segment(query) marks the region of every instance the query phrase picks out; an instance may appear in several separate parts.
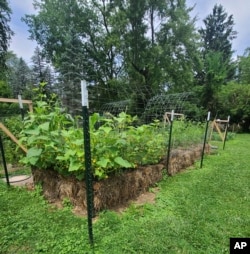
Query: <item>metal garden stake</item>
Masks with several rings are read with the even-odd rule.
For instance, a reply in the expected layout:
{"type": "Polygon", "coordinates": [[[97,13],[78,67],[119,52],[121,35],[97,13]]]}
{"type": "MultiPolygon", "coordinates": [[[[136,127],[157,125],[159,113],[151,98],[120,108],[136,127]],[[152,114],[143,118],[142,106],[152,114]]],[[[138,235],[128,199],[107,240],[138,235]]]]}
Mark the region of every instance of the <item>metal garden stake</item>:
{"type": "Polygon", "coordinates": [[[91,160],[91,152],[90,141],[89,122],[88,101],[88,92],[87,90],[86,81],[81,81],[82,106],[83,124],[84,143],[85,161],[85,180],[86,184],[87,204],[88,226],[88,231],[90,244],[93,245],[94,240],[93,239],[93,228],[92,224],[93,212],[93,181],[92,177],[91,160]]]}
{"type": "Polygon", "coordinates": [[[4,149],[1,134],[0,137],[0,147],[2,158],[3,165],[5,173],[6,181],[7,185],[10,186],[9,177],[8,173],[7,166],[6,162],[5,157],[4,149]]]}
{"type": "Polygon", "coordinates": [[[225,132],[224,140],[223,147],[223,151],[225,149],[225,145],[227,137],[228,129],[230,118],[230,116],[228,116],[226,127],[225,132]]]}
{"type": "Polygon", "coordinates": [[[174,110],[172,110],[171,113],[170,125],[169,138],[168,146],[167,161],[167,171],[169,168],[170,152],[171,148],[172,132],[173,124],[174,114],[174,110]]]}
{"type": "Polygon", "coordinates": [[[207,136],[208,129],[210,118],[210,112],[208,112],[206,124],[205,134],[204,136],[204,140],[202,152],[201,159],[200,168],[202,168],[203,164],[204,153],[206,144],[207,136]]]}

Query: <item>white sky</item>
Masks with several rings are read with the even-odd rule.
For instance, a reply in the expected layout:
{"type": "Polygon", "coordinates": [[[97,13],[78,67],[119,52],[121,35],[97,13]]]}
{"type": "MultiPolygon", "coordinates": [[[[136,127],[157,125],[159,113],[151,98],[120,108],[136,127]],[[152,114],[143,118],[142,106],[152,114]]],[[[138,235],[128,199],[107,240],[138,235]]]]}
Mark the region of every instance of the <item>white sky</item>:
{"type": "MultiPolygon", "coordinates": [[[[250,30],[249,26],[250,12],[250,0],[186,0],[187,6],[192,6],[196,3],[196,6],[190,15],[197,16],[198,20],[197,23],[197,27],[202,26],[203,22],[202,21],[207,15],[211,13],[213,8],[216,3],[221,4],[229,15],[233,15],[235,23],[235,29],[238,33],[237,38],[233,42],[233,48],[236,52],[235,55],[243,55],[245,49],[250,46],[250,30]]],[[[12,18],[10,25],[15,34],[12,39],[10,50],[17,54],[18,57],[23,57],[24,60],[29,63],[32,55],[33,55],[36,43],[28,39],[29,35],[28,28],[24,22],[21,22],[21,17],[24,17],[25,14],[30,14],[34,13],[33,4],[32,6],[33,0],[9,0],[10,7],[13,13],[12,18]]]]}

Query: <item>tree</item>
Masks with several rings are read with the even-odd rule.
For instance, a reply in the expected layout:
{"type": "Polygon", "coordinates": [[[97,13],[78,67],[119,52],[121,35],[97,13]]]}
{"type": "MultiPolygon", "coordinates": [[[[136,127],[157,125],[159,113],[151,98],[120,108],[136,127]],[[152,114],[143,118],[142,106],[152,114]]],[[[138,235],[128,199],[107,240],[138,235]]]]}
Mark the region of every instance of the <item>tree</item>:
{"type": "Polygon", "coordinates": [[[25,95],[26,99],[29,94],[30,96],[30,89],[32,82],[32,75],[30,67],[27,64],[22,58],[18,58],[14,53],[10,52],[8,52],[6,63],[7,67],[8,67],[7,78],[9,86],[11,90],[12,97],[17,98],[18,93],[19,94],[25,95]]]}
{"type": "Polygon", "coordinates": [[[1,0],[0,3],[0,68],[6,67],[5,66],[5,58],[8,48],[10,39],[13,34],[13,33],[9,26],[11,10],[9,7],[8,2],[5,0],[1,0]]]}
{"type": "Polygon", "coordinates": [[[247,48],[244,53],[244,55],[239,57],[238,62],[239,60],[239,68],[238,79],[241,84],[250,84],[250,48],[247,48]]]}
{"type": "Polygon", "coordinates": [[[46,60],[43,55],[39,47],[36,47],[34,53],[34,54],[31,59],[32,59],[32,63],[33,63],[32,67],[33,77],[34,80],[32,81],[34,82],[37,84],[39,84],[41,82],[47,82],[47,65],[46,60]]]}
{"type": "MultiPolygon", "coordinates": [[[[16,105],[8,103],[2,103],[1,101],[0,106],[1,117],[10,116],[8,115],[16,114],[17,110],[17,109],[16,105]]],[[[11,98],[11,91],[9,86],[6,80],[0,80],[0,96],[6,98],[11,98]]]]}
{"type": "Polygon", "coordinates": [[[220,117],[228,118],[226,117],[230,114],[230,122],[233,123],[239,124],[244,132],[250,132],[250,85],[242,84],[232,82],[230,83],[222,86],[220,90],[220,93],[218,93],[218,105],[220,110],[219,111],[220,117]]]}
{"type": "Polygon", "coordinates": [[[202,50],[203,67],[200,71],[197,76],[199,84],[203,86],[202,105],[209,110],[213,111],[214,98],[217,90],[218,90],[220,85],[224,84],[233,78],[235,74],[235,65],[232,60],[232,56],[233,52],[232,47],[232,40],[236,37],[236,33],[233,28],[234,24],[233,16],[227,14],[222,5],[218,5],[216,4],[213,9],[212,13],[204,19],[204,23],[205,27],[200,29],[199,32],[201,36],[202,50]]]}
{"type": "Polygon", "coordinates": [[[167,83],[167,88],[176,92],[184,92],[192,90],[194,74],[196,67],[199,63],[198,44],[198,35],[195,29],[195,19],[190,19],[189,12],[194,8],[187,8],[184,0],[178,1],[167,1],[168,3],[162,24],[162,28],[157,35],[158,36],[159,44],[163,50],[163,54],[161,56],[162,67],[165,71],[165,83],[167,83]]]}
{"type": "Polygon", "coordinates": [[[114,70],[115,64],[112,48],[107,41],[106,37],[109,32],[106,17],[104,15],[108,14],[106,1],[101,2],[99,1],[77,1],[73,0],[67,1],[49,1],[35,2],[36,8],[40,10],[39,15],[34,15],[26,16],[25,20],[30,27],[31,38],[36,39],[43,49],[47,57],[49,57],[61,75],[61,79],[63,84],[61,93],[64,97],[67,106],[74,108],[75,102],[72,105],[72,99],[80,99],[80,94],[79,89],[80,79],[85,79],[90,83],[95,84],[96,90],[101,89],[104,97],[109,98],[105,93],[109,81],[118,72],[114,70]]]}
{"type": "Polygon", "coordinates": [[[186,8],[185,0],[135,0],[95,0],[91,1],[79,0],[60,1],[56,0],[43,0],[34,2],[39,14],[26,16],[25,21],[30,28],[31,38],[36,40],[43,50],[59,71],[64,82],[63,88],[66,93],[72,92],[73,97],[79,99],[80,94],[76,92],[75,86],[79,86],[79,79],[85,79],[90,85],[90,97],[93,101],[97,101],[97,97],[104,103],[116,100],[132,99],[136,108],[140,108],[141,113],[147,103],[148,99],[157,94],[163,92],[165,88],[177,91],[189,90],[193,80],[194,65],[197,49],[195,39],[197,38],[194,27],[194,21],[189,18],[190,9],[186,8]]]}

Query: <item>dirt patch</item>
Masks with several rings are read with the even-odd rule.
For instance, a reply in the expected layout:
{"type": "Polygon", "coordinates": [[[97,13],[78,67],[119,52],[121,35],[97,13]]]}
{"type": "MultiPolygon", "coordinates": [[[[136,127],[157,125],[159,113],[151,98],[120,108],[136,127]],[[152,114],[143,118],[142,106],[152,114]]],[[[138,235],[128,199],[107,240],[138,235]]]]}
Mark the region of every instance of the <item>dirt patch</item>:
{"type": "MultiPolygon", "coordinates": [[[[15,175],[17,176],[13,176],[9,177],[9,181],[10,185],[15,186],[27,186],[28,189],[30,189],[32,185],[32,189],[33,187],[33,176],[29,175],[15,175]]],[[[7,182],[6,178],[2,178],[3,181],[6,182],[7,182]]]]}
{"type": "MultiPolygon", "coordinates": [[[[153,165],[143,166],[133,170],[123,172],[122,174],[111,176],[107,179],[93,182],[94,200],[94,206],[95,214],[102,210],[109,209],[120,211],[129,205],[133,201],[138,204],[148,202],[154,202],[155,194],[147,191],[163,178],[164,173],[168,173],[169,175],[173,175],[191,166],[195,161],[201,157],[202,146],[193,147],[188,150],[180,149],[173,150],[170,155],[169,165],[167,172],[166,158],[162,160],[159,164],[153,165]]],[[[87,206],[86,201],[86,188],[85,181],[80,181],[73,177],[66,177],[59,174],[55,171],[50,169],[46,170],[32,169],[33,177],[35,183],[41,183],[44,196],[52,203],[61,203],[66,199],[68,199],[74,207],[74,212],[78,214],[85,215],[87,206]]],[[[206,148],[206,153],[210,152],[208,145],[206,148]]]]}

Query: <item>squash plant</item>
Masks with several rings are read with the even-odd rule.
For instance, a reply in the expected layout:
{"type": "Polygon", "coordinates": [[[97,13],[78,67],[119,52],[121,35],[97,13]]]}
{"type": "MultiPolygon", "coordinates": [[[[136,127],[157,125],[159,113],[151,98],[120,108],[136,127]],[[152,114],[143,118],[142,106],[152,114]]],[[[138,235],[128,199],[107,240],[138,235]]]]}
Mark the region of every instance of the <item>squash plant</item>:
{"type": "MultiPolygon", "coordinates": [[[[139,165],[157,163],[163,156],[166,149],[167,131],[159,127],[159,121],[148,125],[142,125],[138,127],[132,125],[137,119],[122,112],[117,117],[110,115],[105,118],[96,113],[90,117],[91,150],[93,174],[98,179],[107,178],[109,174],[120,171],[125,168],[134,168],[139,165]]],[[[58,106],[52,108],[45,102],[38,102],[34,110],[24,122],[24,128],[21,134],[21,142],[29,148],[26,157],[22,159],[22,162],[28,165],[42,169],[52,168],[62,174],[67,175],[71,174],[82,180],[84,176],[84,164],[83,131],[78,126],[79,119],[73,119],[70,115],[66,113],[58,106]]]]}

